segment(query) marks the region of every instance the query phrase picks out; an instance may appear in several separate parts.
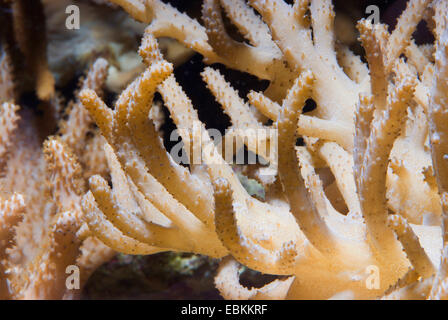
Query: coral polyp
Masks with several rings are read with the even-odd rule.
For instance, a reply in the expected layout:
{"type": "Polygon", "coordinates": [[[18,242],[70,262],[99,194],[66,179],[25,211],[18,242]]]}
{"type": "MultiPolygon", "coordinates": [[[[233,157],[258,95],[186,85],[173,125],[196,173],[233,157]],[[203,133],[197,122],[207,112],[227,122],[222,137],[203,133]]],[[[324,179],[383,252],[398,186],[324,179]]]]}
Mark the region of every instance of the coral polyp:
{"type": "Polygon", "coordinates": [[[0,153],[2,197],[0,221],[0,297],[16,299],[56,299],[80,297],[66,286],[66,267],[77,266],[82,275],[81,287],[96,268],[118,252],[131,255],[148,255],[168,251],[193,253],[220,260],[214,283],[224,299],[447,299],[448,211],[448,2],[441,0],[409,0],[391,32],[385,23],[364,18],[354,23],[359,37],[350,44],[339,39],[335,28],[337,16],[331,0],[295,0],[292,5],[282,0],[203,0],[200,21],[159,0],[109,0],[108,10],[124,10],[135,20],[146,25],[138,51],[141,61],[134,78],[114,101],[103,94],[109,67],[105,58],[96,58],[72,101],[66,108],[54,89],[42,91],[50,83],[35,73],[35,89],[44,106],[43,117],[53,120],[53,126],[36,123],[36,113],[19,105],[9,47],[4,46],[0,66],[1,122],[0,153]],[[207,88],[231,123],[219,140],[198,111],[208,106],[196,106],[178,82],[175,65],[160,46],[170,38],[203,57],[202,81],[193,85],[207,88]],[[245,97],[221,70],[234,69],[268,83],[265,90],[249,90],[245,97]],[[180,163],[167,145],[161,110],[165,110],[180,136],[185,162],[180,163]],[[241,284],[239,270],[241,266],[279,277],[260,288],[248,288],[241,284]],[[236,144],[260,160],[254,164],[234,164],[231,154],[236,144]],[[422,20],[434,38],[420,45],[413,36],[422,20]],[[355,41],[361,49],[357,55],[352,49],[355,41]],[[306,107],[312,101],[315,106],[310,112],[306,107]]]}

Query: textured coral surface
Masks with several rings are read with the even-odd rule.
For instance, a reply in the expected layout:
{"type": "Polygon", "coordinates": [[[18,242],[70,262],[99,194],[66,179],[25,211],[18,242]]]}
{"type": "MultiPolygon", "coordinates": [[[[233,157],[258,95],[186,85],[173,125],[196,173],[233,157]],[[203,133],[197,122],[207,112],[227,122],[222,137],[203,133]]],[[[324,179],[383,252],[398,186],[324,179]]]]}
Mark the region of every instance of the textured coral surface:
{"type": "Polygon", "coordinates": [[[285,0],[208,0],[188,1],[136,0],[73,1],[82,14],[80,29],[65,28],[67,1],[0,0],[0,299],[184,299],[448,299],[448,228],[448,2],[441,0],[375,1],[285,0]],[[379,10],[377,19],[365,10],[370,5],[379,10]],[[240,146],[242,153],[233,157],[227,155],[240,146]],[[243,163],[234,162],[241,154],[247,158],[243,163]],[[69,277],[74,269],[79,278],[69,277]]]}

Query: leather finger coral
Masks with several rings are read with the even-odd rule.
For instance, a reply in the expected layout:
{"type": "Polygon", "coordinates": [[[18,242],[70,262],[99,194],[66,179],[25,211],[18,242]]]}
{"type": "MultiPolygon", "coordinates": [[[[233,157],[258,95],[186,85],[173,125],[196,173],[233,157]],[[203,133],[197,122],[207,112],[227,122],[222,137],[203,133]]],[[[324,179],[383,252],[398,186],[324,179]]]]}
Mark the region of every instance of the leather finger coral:
{"type": "MultiPolygon", "coordinates": [[[[10,47],[2,48],[0,59],[0,197],[0,297],[16,299],[78,299],[80,292],[66,289],[66,266],[78,266],[82,272],[81,290],[94,270],[118,252],[129,255],[149,255],[169,251],[207,256],[220,262],[213,282],[224,299],[448,299],[448,86],[448,3],[443,0],[409,0],[394,25],[362,18],[353,25],[353,39],[342,40],[337,26],[341,22],[331,0],[203,0],[195,18],[160,0],[112,0],[95,2],[98,7],[108,2],[107,11],[128,15],[146,26],[138,52],[141,60],[133,70],[141,73],[116,97],[102,91],[107,77],[108,61],[97,57],[70,103],[65,105],[44,76],[49,72],[42,45],[32,62],[37,95],[44,103],[43,116],[18,103],[10,47]],[[168,38],[174,39],[204,63],[194,83],[184,83],[178,70],[168,57],[160,44],[168,38]],[[214,113],[211,105],[197,105],[189,87],[201,93],[204,86],[229,123],[224,133],[213,129],[203,112],[214,113]],[[260,287],[246,287],[240,271],[249,269],[275,277],[260,287]],[[174,147],[167,142],[171,124],[182,142],[174,147]],[[430,35],[424,44],[417,37],[422,20],[430,35]],[[237,163],[242,154],[257,161],[237,163]],[[247,77],[266,85],[253,88],[247,77]],[[229,76],[229,68],[238,71],[229,76]]],[[[23,0],[13,23],[20,26],[19,14],[26,14],[23,0]]]]}
{"type": "MultiPolygon", "coordinates": [[[[77,265],[84,275],[80,285],[84,285],[90,274],[100,265],[114,256],[114,251],[103,244],[89,233],[84,224],[80,198],[85,192],[84,171],[91,170],[96,173],[104,174],[101,164],[97,166],[88,161],[83,161],[82,150],[89,140],[86,133],[93,132],[91,119],[78,100],[71,103],[67,116],[60,120],[60,129],[55,136],[49,137],[41,144],[44,127],[38,125],[39,118],[28,108],[19,108],[15,103],[11,69],[5,61],[1,85],[5,93],[1,98],[2,123],[1,156],[2,161],[1,194],[2,198],[1,243],[0,293],[2,299],[53,299],[72,298],[79,295],[79,291],[68,290],[66,283],[68,265],[77,265]]],[[[83,82],[83,87],[87,87],[100,91],[105,79],[107,63],[104,59],[98,59],[93,65],[83,82]]]]}

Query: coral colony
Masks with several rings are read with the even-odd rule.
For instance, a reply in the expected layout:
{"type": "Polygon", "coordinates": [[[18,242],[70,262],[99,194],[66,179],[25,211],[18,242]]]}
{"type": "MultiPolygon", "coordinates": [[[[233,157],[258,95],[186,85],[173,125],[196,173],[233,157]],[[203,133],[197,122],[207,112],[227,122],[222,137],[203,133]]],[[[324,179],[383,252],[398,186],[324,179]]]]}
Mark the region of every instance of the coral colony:
{"type": "Polygon", "coordinates": [[[54,80],[46,62],[44,38],[35,49],[24,22],[30,13],[29,1],[12,1],[15,40],[33,72],[36,94],[44,103],[44,114],[56,124],[37,122],[35,113],[18,103],[10,46],[2,46],[0,65],[0,163],[2,168],[0,218],[0,299],[77,299],[91,273],[118,252],[143,256],[168,251],[196,253],[220,260],[214,283],[224,299],[448,299],[448,2],[443,0],[409,0],[392,31],[384,24],[367,19],[357,21],[358,39],[364,50],[363,59],[336,39],[334,25],[335,14],[331,0],[294,0],[292,5],[281,0],[203,0],[201,23],[160,0],[101,0],[127,13],[134,19],[147,25],[138,51],[145,67],[112,104],[102,98],[109,63],[100,57],[91,66],[72,102],[65,106],[54,90],[54,80]],[[231,120],[231,126],[219,140],[209,132],[173,73],[174,67],[159,50],[160,38],[172,38],[203,56],[205,64],[219,63],[270,82],[264,92],[251,91],[244,100],[215,66],[206,66],[201,74],[204,83],[231,120]],[[238,177],[232,155],[238,144],[261,160],[245,173],[264,187],[264,199],[251,195],[238,177]],[[184,163],[176,160],[177,152],[165,148],[160,127],[160,106],[153,97],[159,93],[181,137],[184,163]],[[279,277],[259,289],[241,285],[239,271],[242,266],[279,277]],[[434,36],[434,43],[419,45],[413,39],[414,30],[423,19],[434,36]],[[80,285],[70,283],[67,272],[71,267],[81,275],[80,285]],[[225,25],[230,22],[244,38],[244,42],[234,39],[225,25]],[[304,115],[303,108],[310,98],[317,107],[304,115]]]}

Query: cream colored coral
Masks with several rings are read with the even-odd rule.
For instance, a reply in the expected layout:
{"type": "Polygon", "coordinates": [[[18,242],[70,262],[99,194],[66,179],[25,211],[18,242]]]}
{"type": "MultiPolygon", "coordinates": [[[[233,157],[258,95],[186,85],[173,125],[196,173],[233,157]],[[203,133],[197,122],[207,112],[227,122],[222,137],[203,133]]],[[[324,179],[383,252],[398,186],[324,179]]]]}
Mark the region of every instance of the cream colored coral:
{"type": "MultiPolygon", "coordinates": [[[[383,24],[362,19],[357,24],[367,63],[338,41],[333,27],[335,14],[331,0],[296,0],[292,6],[281,0],[203,0],[202,24],[160,0],[111,0],[147,26],[139,52],[147,68],[120,95],[112,110],[101,99],[101,88],[106,76],[104,60],[98,60],[88,74],[81,91],[69,109],[68,119],[60,124],[59,136],[45,142],[46,160],[42,157],[38,133],[25,109],[18,118],[16,106],[5,102],[1,158],[11,149],[2,186],[5,191],[23,194],[25,203],[23,221],[18,223],[14,244],[10,243],[13,221],[4,228],[9,248],[5,251],[7,275],[11,283],[11,292],[2,291],[17,298],[72,298],[77,295],[62,286],[64,266],[77,263],[87,275],[115,250],[129,254],[151,254],[168,250],[198,253],[222,259],[215,282],[224,298],[255,299],[266,298],[443,299],[447,298],[448,149],[447,114],[448,3],[442,0],[410,0],[392,32],[383,24]],[[215,141],[173,74],[173,65],[167,62],[157,47],[159,37],[171,37],[202,55],[206,63],[220,63],[270,82],[265,92],[250,92],[247,103],[215,67],[206,67],[201,75],[206,85],[231,120],[231,128],[220,145],[215,141]],[[274,167],[271,178],[261,177],[264,166],[259,164],[246,172],[262,182],[268,196],[262,201],[247,194],[226,156],[235,138],[274,167]],[[153,99],[157,90],[160,94],[181,137],[190,165],[186,167],[175,162],[162,141],[158,104],[153,99]],[[287,276],[258,289],[246,289],[238,281],[238,262],[259,272],[287,276]],[[426,20],[436,40],[434,45],[417,45],[412,37],[420,20],[426,20]],[[224,26],[224,13],[244,38],[245,42],[234,40],[224,26]],[[258,137],[253,132],[276,129],[279,137],[258,137]],[[370,287],[368,269],[378,271],[378,286],[370,287]],[[258,143],[278,147],[278,155],[255,147],[258,143]],[[303,109],[308,99],[314,99],[317,108],[303,115],[303,109]],[[22,174],[12,161],[25,164],[22,174]],[[297,138],[303,138],[303,145],[297,146],[297,138]],[[20,130],[12,137],[17,122],[20,130]],[[45,179],[48,185],[38,184],[45,179]]],[[[11,101],[10,79],[0,74],[0,87],[5,87],[3,100],[11,101]]]]}
{"type": "MultiPolygon", "coordinates": [[[[245,103],[217,71],[207,67],[201,76],[232,121],[232,126],[243,129],[265,128],[258,120],[268,118],[279,131],[278,177],[283,186],[283,194],[278,193],[278,182],[265,185],[279,196],[271,203],[263,203],[248,196],[235,179],[221,155],[212,145],[188,99],[171,76],[161,83],[159,89],[177,127],[191,130],[202,136],[203,156],[207,172],[215,193],[214,227],[222,243],[236,260],[259,271],[280,274],[295,274],[295,279],[288,293],[287,298],[324,298],[337,297],[344,292],[355,298],[396,297],[441,297],[445,291],[443,265],[438,264],[442,242],[439,227],[445,216],[446,198],[443,182],[444,153],[442,114],[445,45],[442,40],[445,33],[446,5],[444,1],[411,0],[391,34],[384,25],[362,20],[358,25],[368,64],[364,64],[346,47],[337,43],[333,31],[334,11],[330,0],[296,1],[292,7],[283,1],[206,0],[203,6],[204,28],[193,19],[158,1],[119,2],[135,18],[149,23],[144,41],[151,43],[147,61],[152,66],[163,63],[151,37],[171,36],[205,56],[207,62],[219,62],[270,81],[270,88],[263,93],[251,92],[248,97],[249,103],[245,103]],[[430,55],[431,46],[417,46],[411,37],[421,19],[431,19],[431,12],[435,12],[433,19],[438,42],[435,66],[430,55]],[[372,265],[378,267],[381,275],[380,289],[367,290],[365,269],[372,265]],[[223,25],[221,9],[250,44],[240,43],[230,38],[223,25]],[[315,110],[303,116],[300,111],[309,96],[318,104],[315,110]],[[295,147],[296,137],[304,136],[306,147],[295,147]],[[254,9],[261,14],[262,20],[254,14],[254,9]],[[290,226],[293,217],[297,227],[290,226]],[[408,62],[399,58],[404,53],[408,62]],[[434,10],[426,10],[431,2],[434,10]],[[431,84],[435,74],[436,86],[431,84]]],[[[110,112],[105,112],[101,102],[86,92],[85,100],[104,132],[111,135],[112,129],[104,120],[113,118],[110,112]]],[[[233,290],[248,298],[253,294],[236,286],[233,290]]],[[[230,290],[219,281],[225,297],[231,297],[230,290]]],[[[181,136],[188,146],[192,137],[185,134],[181,136]]]]}

